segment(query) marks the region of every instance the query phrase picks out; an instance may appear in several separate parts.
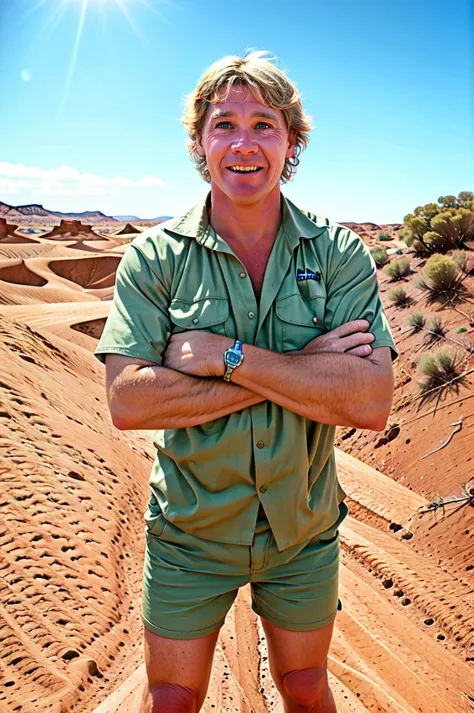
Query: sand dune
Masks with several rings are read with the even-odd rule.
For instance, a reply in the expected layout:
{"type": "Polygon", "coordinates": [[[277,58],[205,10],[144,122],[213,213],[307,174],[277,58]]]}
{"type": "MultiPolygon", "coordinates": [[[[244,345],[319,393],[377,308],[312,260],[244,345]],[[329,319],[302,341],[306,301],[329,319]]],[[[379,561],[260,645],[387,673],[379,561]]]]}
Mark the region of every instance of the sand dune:
{"type": "Polygon", "coordinates": [[[8,265],[5,261],[0,261],[0,280],[8,283],[25,285],[42,286],[48,283],[47,281],[39,275],[32,271],[26,266],[25,261],[15,261],[11,260],[8,265]]]}
{"type": "MultiPolygon", "coordinates": [[[[134,713],[144,679],[140,610],[144,539],[143,513],[148,499],[148,479],[154,453],[150,432],[120,432],[111,425],[104,389],[104,369],[92,355],[109,311],[117,266],[133,235],[127,234],[98,241],[82,224],[75,234],[66,226],[25,243],[0,242],[0,546],[2,553],[0,585],[0,707],[1,713],[134,713]]],[[[405,332],[404,313],[387,302],[387,312],[400,349],[393,411],[385,434],[339,428],[337,457],[341,483],[347,495],[349,514],[341,527],[340,596],[343,606],[337,617],[328,662],[330,682],[340,713],[466,713],[474,711],[474,510],[467,501],[429,510],[434,493],[459,498],[464,487],[473,488],[474,382],[469,374],[458,394],[450,393],[437,404],[418,405],[415,356],[423,347],[422,336],[405,332]],[[464,422],[447,446],[424,458],[445,442],[461,414],[464,422]]],[[[204,713],[284,713],[268,669],[268,654],[260,623],[251,611],[248,587],[240,592],[220,635],[204,713]]],[[[454,310],[442,312],[451,337],[466,320],[454,310]]],[[[378,226],[368,223],[362,227],[368,244],[375,244],[378,226]]],[[[383,300],[391,286],[380,274],[383,300]]],[[[466,370],[474,363],[466,351],[466,370]]],[[[397,248],[396,227],[390,245],[397,248]]],[[[472,327],[461,338],[472,340],[472,327]]]]}
{"type": "Polygon", "coordinates": [[[86,289],[102,289],[105,287],[112,287],[115,283],[115,273],[121,258],[109,256],[98,256],[96,257],[49,261],[48,268],[61,277],[81,286],[86,289]]]}
{"type": "Polygon", "coordinates": [[[81,301],[91,299],[111,299],[115,282],[115,273],[120,260],[120,256],[96,254],[90,256],[68,257],[61,259],[38,257],[18,261],[13,259],[0,261],[0,304],[19,304],[81,301]]]}

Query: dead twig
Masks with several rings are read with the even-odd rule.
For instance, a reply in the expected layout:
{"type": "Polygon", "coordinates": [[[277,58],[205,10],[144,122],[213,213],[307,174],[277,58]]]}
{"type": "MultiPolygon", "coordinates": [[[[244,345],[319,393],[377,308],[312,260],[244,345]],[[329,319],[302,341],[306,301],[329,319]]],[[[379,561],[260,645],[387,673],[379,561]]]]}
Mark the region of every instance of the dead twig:
{"type": "Polygon", "coordinates": [[[442,449],[447,446],[455,434],[461,430],[462,430],[462,424],[463,416],[461,415],[458,421],[455,422],[449,425],[457,427],[455,430],[453,430],[449,437],[442,445],[435,449],[431,451],[420,459],[421,460],[428,457],[434,453],[442,449]]]}
{"type": "MultiPolygon", "coordinates": [[[[418,509],[418,514],[435,511],[441,507],[444,515],[444,508],[446,504],[455,503],[462,503],[449,513],[448,517],[456,512],[467,504],[474,505],[474,478],[470,478],[467,482],[461,485],[461,488],[464,494],[462,497],[445,500],[438,494],[435,494],[434,498],[434,502],[430,503],[425,509],[418,509]],[[472,482],[473,484],[470,488],[468,484],[472,482]]],[[[430,529],[440,522],[438,521],[429,527],[430,529]]]]}

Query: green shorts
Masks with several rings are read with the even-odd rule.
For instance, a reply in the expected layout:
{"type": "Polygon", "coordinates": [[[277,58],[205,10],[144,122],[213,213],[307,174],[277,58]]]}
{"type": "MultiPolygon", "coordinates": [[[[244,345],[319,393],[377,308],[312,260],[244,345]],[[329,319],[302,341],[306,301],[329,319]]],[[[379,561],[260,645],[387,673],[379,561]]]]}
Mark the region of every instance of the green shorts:
{"type": "Polygon", "coordinates": [[[222,626],[240,587],[250,583],[252,595],[252,608],[254,612],[280,628],[297,631],[313,630],[324,626],[333,621],[342,605],[338,597],[339,581],[339,526],[348,513],[347,505],[341,501],[338,520],[332,528],[304,543],[279,551],[266,518],[258,520],[252,546],[221,543],[198,538],[176,527],[162,516],[158,517],[151,530],[145,525],[146,546],[143,573],[142,619],[145,627],[158,635],[178,639],[192,639],[208,635],[222,626]]]}

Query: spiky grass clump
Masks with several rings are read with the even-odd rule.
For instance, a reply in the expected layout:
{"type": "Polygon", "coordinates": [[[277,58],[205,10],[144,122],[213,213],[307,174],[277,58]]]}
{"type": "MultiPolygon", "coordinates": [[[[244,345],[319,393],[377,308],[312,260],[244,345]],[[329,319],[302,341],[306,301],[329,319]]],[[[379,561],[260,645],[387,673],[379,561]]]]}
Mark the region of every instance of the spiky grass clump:
{"type": "Polygon", "coordinates": [[[380,241],[389,241],[393,240],[392,236],[386,231],[380,231],[377,236],[377,239],[380,241]]]}
{"type": "Polygon", "coordinates": [[[410,274],[411,271],[410,266],[410,261],[405,258],[400,258],[394,260],[389,264],[384,267],[383,271],[390,279],[390,281],[397,281],[410,274]]]}
{"type": "Polygon", "coordinates": [[[370,251],[375,263],[378,269],[380,268],[388,262],[389,258],[388,254],[384,248],[379,247],[375,247],[370,251]]]}
{"type": "Polygon", "coordinates": [[[431,346],[440,342],[445,339],[446,335],[446,330],[439,317],[434,317],[431,322],[427,325],[425,334],[424,341],[427,346],[431,346]]]}
{"type": "Polygon", "coordinates": [[[425,326],[425,317],[422,312],[418,311],[414,311],[408,315],[406,320],[408,324],[412,329],[413,333],[417,333],[423,330],[425,326]]]}
{"type": "Polygon", "coordinates": [[[440,350],[440,351],[434,354],[424,354],[420,360],[419,367],[421,378],[419,385],[422,401],[427,401],[435,398],[439,399],[442,393],[453,390],[458,394],[460,386],[467,380],[460,378],[463,372],[460,360],[456,354],[440,350]]]}
{"type": "Polygon", "coordinates": [[[394,303],[396,307],[400,307],[403,308],[408,306],[411,302],[411,298],[407,294],[404,288],[399,286],[392,289],[388,294],[388,299],[394,303]]]}

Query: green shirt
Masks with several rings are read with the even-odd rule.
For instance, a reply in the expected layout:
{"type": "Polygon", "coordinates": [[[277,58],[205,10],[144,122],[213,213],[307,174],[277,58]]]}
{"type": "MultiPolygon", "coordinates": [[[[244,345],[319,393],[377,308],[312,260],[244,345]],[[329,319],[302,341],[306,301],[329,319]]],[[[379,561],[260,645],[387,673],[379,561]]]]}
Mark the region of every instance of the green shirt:
{"type": "MultiPolygon", "coordinates": [[[[282,195],[282,222],[267,265],[259,302],[246,270],[227,243],[215,233],[208,220],[206,198],[185,215],[153,227],[133,239],[119,264],[112,307],[95,354],[103,363],[108,352],[162,363],[162,356],[171,335],[181,331],[199,329],[241,340],[245,343],[278,352],[302,349],[310,340],[350,320],[366,318],[375,337],[372,347],[390,346],[394,360],[398,353],[380,300],[374,261],[361,239],[349,229],[299,209],[282,195]]],[[[155,431],[153,440],[157,453],[149,480],[151,495],[145,519],[151,527],[159,514],[191,534],[214,541],[251,545],[261,502],[280,551],[329,529],[339,517],[339,504],[346,496],[337,478],[334,449],[335,426],[311,421],[268,400],[198,426],[155,431]]]]}

